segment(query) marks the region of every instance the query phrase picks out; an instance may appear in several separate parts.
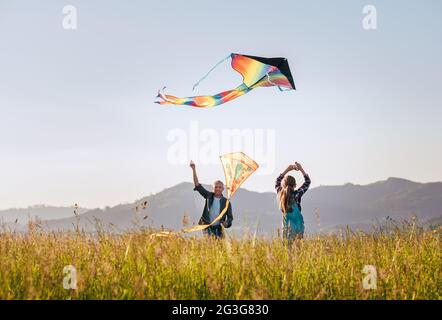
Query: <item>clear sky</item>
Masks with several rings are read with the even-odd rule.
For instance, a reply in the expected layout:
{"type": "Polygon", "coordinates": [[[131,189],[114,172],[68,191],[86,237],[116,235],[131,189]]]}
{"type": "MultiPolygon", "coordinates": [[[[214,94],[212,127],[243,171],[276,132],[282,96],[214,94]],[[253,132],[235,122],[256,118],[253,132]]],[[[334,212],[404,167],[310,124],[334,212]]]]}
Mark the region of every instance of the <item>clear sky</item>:
{"type": "MultiPolygon", "coordinates": [[[[0,0],[0,208],[19,207],[35,204],[71,205],[76,202],[85,207],[101,207],[134,200],[192,178],[188,165],[172,163],[167,156],[173,144],[167,137],[174,132],[184,132],[192,142],[191,126],[197,124],[199,129],[219,133],[224,129],[262,130],[274,133],[275,149],[268,151],[266,157],[274,159],[274,165],[252,176],[244,185],[248,190],[271,191],[277,174],[291,161],[301,161],[311,176],[314,186],[347,183],[365,184],[395,176],[422,182],[442,181],[442,88],[442,3],[438,1],[205,1],[114,1],[104,0],[40,1],[0,0]],[[153,103],[156,91],[166,84],[168,93],[184,96],[195,94],[213,94],[241,83],[241,78],[226,62],[213,72],[193,93],[191,86],[216,63],[232,52],[268,57],[281,56],[288,58],[298,91],[280,93],[276,88],[260,88],[227,104],[208,110],[176,106],[160,106],[153,103]],[[63,5],[75,5],[78,11],[78,30],[63,30],[63,5]],[[373,4],[377,10],[377,30],[364,30],[362,7],[373,4]]],[[[222,169],[214,154],[212,164],[196,158],[201,182],[208,183],[223,178],[222,169]]],[[[198,141],[198,147],[204,147],[204,141],[198,141]]]]}

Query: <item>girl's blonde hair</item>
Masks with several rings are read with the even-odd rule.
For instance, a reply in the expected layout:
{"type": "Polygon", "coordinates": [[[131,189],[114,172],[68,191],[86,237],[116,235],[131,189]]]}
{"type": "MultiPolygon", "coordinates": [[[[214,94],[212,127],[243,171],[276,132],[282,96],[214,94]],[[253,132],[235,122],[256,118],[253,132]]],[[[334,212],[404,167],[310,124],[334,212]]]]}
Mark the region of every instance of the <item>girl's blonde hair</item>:
{"type": "Polygon", "coordinates": [[[278,202],[280,210],[284,213],[290,212],[293,208],[292,195],[296,186],[296,179],[292,176],[289,175],[285,176],[282,182],[282,189],[278,194],[278,202]]]}

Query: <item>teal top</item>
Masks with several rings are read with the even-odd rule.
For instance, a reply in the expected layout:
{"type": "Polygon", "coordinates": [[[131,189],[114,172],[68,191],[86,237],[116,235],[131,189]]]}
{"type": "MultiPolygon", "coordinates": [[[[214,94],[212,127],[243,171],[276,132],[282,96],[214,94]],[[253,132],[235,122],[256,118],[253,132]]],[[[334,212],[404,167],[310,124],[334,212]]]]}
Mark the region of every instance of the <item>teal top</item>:
{"type": "Polygon", "coordinates": [[[293,210],[284,214],[283,215],[284,234],[289,238],[291,238],[299,234],[303,235],[304,231],[304,220],[298,205],[297,206],[296,203],[293,205],[293,210]]]}

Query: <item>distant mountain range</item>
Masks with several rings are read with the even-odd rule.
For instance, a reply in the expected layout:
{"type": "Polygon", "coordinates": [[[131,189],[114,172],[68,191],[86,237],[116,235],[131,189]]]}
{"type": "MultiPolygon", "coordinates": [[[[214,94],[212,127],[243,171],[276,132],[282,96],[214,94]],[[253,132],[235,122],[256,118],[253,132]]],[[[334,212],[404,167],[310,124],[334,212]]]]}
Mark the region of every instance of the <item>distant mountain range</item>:
{"type": "MultiPolygon", "coordinates": [[[[24,208],[16,208],[4,210],[0,210],[0,224],[7,224],[9,223],[26,224],[30,218],[31,219],[37,218],[43,220],[47,220],[64,218],[68,218],[72,216],[74,211],[74,207],[59,207],[43,205],[35,205],[24,208]]],[[[80,208],[77,210],[80,215],[90,210],[85,208],[80,208]]]]}
{"type": "MultiPolygon", "coordinates": [[[[346,184],[339,186],[322,186],[310,189],[302,199],[302,208],[307,232],[332,231],[343,226],[348,226],[353,229],[369,230],[376,224],[381,224],[388,220],[409,219],[415,215],[421,223],[440,223],[442,219],[442,183],[418,183],[398,178],[389,179],[365,185],[346,184]]],[[[123,204],[105,209],[81,210],[79,215],[75,218],[72,208],[59,208],[42,206],[25,209],[15,209],[0,211],[0,218],[8,227],[19,230],[25,229],[27,215],[33,217],[37,216],[42,220],[41,225],[50,230],[72,230],[77,226],[83,230],[92,231],[98,228],[108,231],[122,231],[132,228],[151,227],[180,230],[187,219],[190,224],[197,223],[201,214],[204,201],[198,193],[193,190],[193,184],[185,182],[129,204],[123,204]]],[[[232,200],[234,223],[230,232],[242,233],[244,229],[261,234],[275,234],[281,226],[281,215],[277,207],[276,194],[271,192],[262,193],[239,189],[232,200]]],[[[210,186],[204,185],[210,190],[210,186]]]]}

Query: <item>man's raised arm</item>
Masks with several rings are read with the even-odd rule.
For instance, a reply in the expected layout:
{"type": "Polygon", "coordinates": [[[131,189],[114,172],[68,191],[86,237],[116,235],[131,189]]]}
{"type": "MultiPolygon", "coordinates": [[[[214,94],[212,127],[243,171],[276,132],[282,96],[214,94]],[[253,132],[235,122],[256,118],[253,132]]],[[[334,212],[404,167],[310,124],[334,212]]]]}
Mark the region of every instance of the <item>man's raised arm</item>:
{"type": "Polygon", "coordinates": [[[200,184],[197,176],[195,164],[191,159],[190,163],[190,167],[191,167],[193,172],[193,176],[194,186],[196,187],[200,184]]]}
{"type": "Polygon", "coordinates": [[[210,192],[205,189],[199,182],[196,171],[195,163],[192,161],[190,161],[190,167],[191,167],[193,172],[193,176],[194,186],[195,186],[194,190],[199,192],[204,198],[207,198],[210,194],[210,192]]]}

